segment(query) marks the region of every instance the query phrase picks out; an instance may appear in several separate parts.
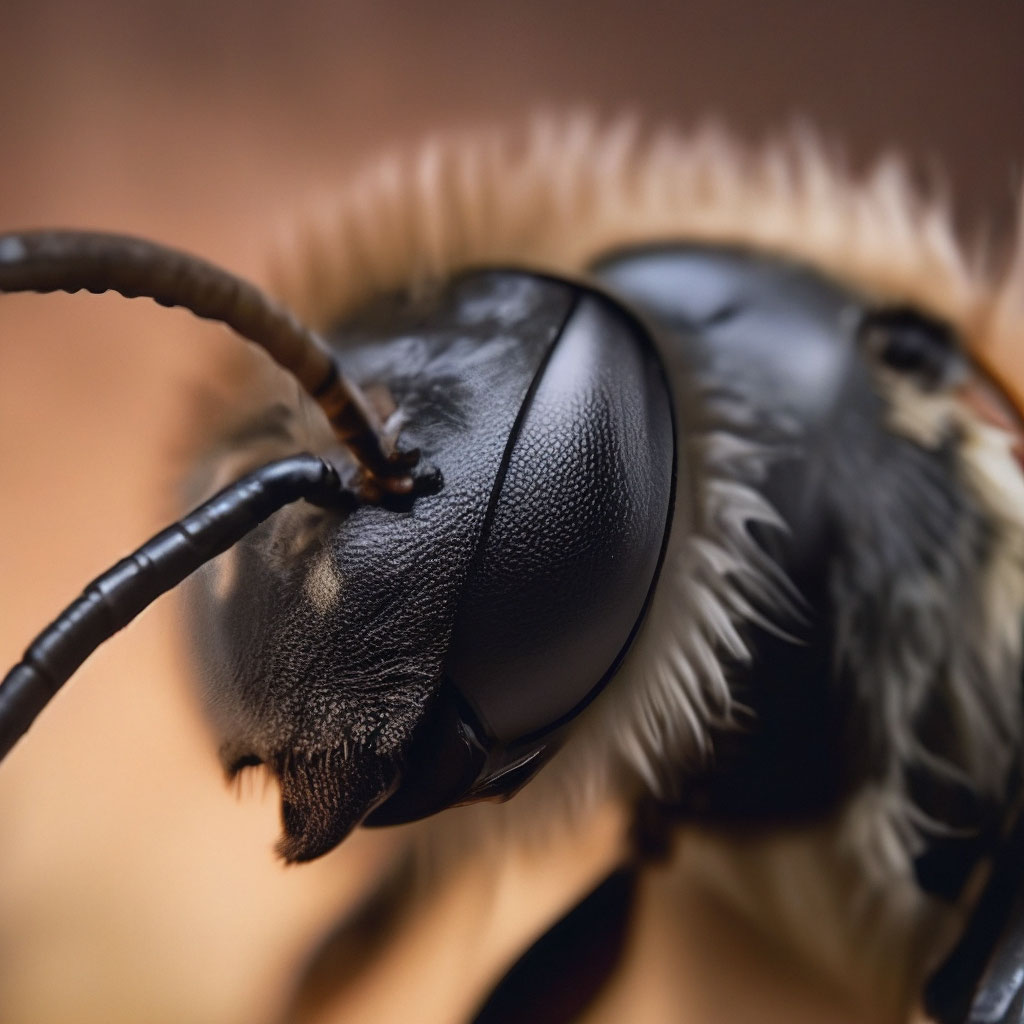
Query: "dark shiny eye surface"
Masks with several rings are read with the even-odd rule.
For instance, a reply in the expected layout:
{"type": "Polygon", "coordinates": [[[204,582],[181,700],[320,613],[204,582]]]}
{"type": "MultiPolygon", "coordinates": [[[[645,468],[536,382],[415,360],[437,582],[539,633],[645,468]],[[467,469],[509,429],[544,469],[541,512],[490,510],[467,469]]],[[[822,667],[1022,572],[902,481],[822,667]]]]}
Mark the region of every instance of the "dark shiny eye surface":
{"type": "Polygon", "coordinates": [[[862,321],[859,332],[861,341],[867,351],[884,366],[895,372],[916,378],[923,387],[933,390],[952,383],[967,365],[956,332],[948,324],[906,307],[894,307],[869,312],[862,321]]]}

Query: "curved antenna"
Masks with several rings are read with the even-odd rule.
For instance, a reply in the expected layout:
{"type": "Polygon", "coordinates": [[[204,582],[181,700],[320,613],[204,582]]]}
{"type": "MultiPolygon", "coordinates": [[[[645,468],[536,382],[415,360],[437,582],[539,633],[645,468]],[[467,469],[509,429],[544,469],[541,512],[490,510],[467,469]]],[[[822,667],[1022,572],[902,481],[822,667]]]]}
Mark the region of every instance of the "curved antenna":
{"type": "Polygon", "coordinates": [[[186,253],[135,237],[93,232],[63,231],[39,231],[0,235],[0,292],[76,292],[84,289],[94,293],[114,291],[128,298],[148,297],[162,305],[184,307],[199,317],[224,322],[242,337],[262,347],[279,365],[292,374],[324,411],[339,439],[349,448],[383,491],[402,495],[414,490],[408,470],[416,463],[416,452],[400,452],[384,443],[370,407],[359,389],[341,374],[331,350],[319,336],[251,284],[225,270],[186,253]]]}
{"type": "Polygon", "coordinates": [[[11,669],[0,684],[0,761],[6,755],[49,701],[94,650],[137,616],[142,610],[205,563],[220,554],[285,505],[303,499],[319,505],[343,506],[358,499],[344,487],[335,468],[319,457],[304,453],[275,461],[243,477],[158,534],[93,581],[28,647],[21,662],[11,669]]]}

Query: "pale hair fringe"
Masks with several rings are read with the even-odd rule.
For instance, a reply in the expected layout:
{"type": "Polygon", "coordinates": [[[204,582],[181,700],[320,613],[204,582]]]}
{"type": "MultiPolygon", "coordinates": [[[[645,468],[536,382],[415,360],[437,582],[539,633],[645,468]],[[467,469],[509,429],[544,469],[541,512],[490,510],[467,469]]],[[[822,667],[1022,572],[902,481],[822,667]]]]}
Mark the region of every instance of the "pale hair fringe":
{"type": "Polygon", "coordinates": [[[1024,336],[1024,217],[1019,218],[1015,245],[999,271],[996,256],[978,242],[967,257],[957,239],[946,191],[938,182],[923,191],[907,163],[894,153],[880,157],[862,176],[849,172],[841,153],[804,125],[760,146],[745,145],[713,123],[688,133],[645,129],[636,116],[607,120],[581,113],[538,116],[519,129],[453,133],[377,160],[340,189],[325,190],[282,229],[270,277],[276,293],[320,327],[343,317],[369,295],[397,288],[424,287],[454,271],[485,263],[521,264],[557,272],[579,272],[600,253],[623,245],[685,239],[746,246],[806,261],[871,293],[916,303],[957,324],[978,346],[1003,345],[1024,336]]]}

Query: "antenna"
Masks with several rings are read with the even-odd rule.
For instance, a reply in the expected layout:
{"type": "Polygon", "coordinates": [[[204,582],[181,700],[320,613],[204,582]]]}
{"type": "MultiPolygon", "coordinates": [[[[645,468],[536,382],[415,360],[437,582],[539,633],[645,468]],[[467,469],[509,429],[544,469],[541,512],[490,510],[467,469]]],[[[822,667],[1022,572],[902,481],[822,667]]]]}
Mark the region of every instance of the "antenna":
{"type": "Polygon", "coordinates": [[[180,306],[203,318],[223,322],[244,338],[263,348],[279,365],[293,375],[309,395],[320,405],[338,436],[372,477],[366,498],[378,493],[411,494],[415,486],[409,470],[417,463],[418,452],[400,452],[383,440],[375,417],[361,391],[340,372],[334,355],[321,337],[252,284],[223,269],[191,255],[143,239],[106,233],[51,230],[0,235],[0,292],[116,292],[128,298],[148,297],[165,306],[180,306]]]}
{"type": "Polygon", "coordinates": [[[0,761],[6,755],[60,688],[99,645],[114,635],[154,601],[208,561],[224,551],[285,505],[303,499],[322,506],[352,507],[359,501],[356,495],[345,489],[336,470],[321,458],[305,452],[270,463],[240,479],[155,536],[93,581],[28,647],[22,659],[0,683],[0,761]]]}

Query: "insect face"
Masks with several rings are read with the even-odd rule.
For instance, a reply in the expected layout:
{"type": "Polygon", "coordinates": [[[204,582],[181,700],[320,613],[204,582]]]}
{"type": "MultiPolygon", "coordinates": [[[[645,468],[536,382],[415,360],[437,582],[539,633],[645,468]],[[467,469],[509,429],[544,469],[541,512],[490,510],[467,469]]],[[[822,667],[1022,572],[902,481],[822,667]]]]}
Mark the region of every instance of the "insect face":
{"type": "MultiPolygon", "coordinates": [[[[684,151],[665,142],[637,155],[623,134],[561,146],[542,125],[516,163],[488,144],[425,160],[406,191],[392,166],[341,220],[335,241],[312,243],[312,266],[296,263],[326,332],[293,348],[294,325],[253,298],[224,318],[251,324],[307,392],[275,378],[258,413],[202,464],[195,487],[203,492],[273,459],[285,459],[223,493],[117,573],[151,600],[154,562],[164,589],[242,535],[241,541],[198,573],[189,590],[205,700],[229,775],[262,763],[281,781],[283,857],[294,862],[321,856],[358,824],[409,821],[460,803],[510,795],[544,768],[520,800],[543,828],[559,816],[531,794],[562,786],[576,815],[592,806],[582,794],[653,807],[664,828],[694,821],[722,835],[825,829],[823,865],[855,860],[854,883],[833,882],[837,920],[793,923],[814,954],[822,931],[842,937],[842,963],[857,961],[862,990],[895,961],[914,992],[946,947],[969,876],[995,852],[1010,796],[1021,787],[1020,625],[1024,612],[1024,487],[1016,454],[1021,421],[964,343],[980,301],[928,209],[906,212],[889,234],[890,179],[857,191],[802,149],[781,183],[774,154],[747,168],[745,186],[714,139],[684,151]],[[864,944],[858,915],[878,894],[893,913],[864,944]]],[[[84,653],[64,619],[0,688],[0,720],[25,724],[84,653]]],[[[87,607],[120,623],[122,585],[106,577],[87,594],[87,607]]],[[[15,277],[25,269],[24,253],[7,245],[15,277]]],[[[105,286],[91,271],[73,286],[105,286]]]]}
{"type": "Polygon", "coordinates": [[[302,860],[323,853],[388,797],[378,822],[418,817],[462,800],[509,791],[530,776],[557,745],[557,728],[592,698],[620,660],[647,604],[665,543],[675,471],[672,413],[663,371],[644,330],[615,303],[596,292],[535,275],[506,271],[467,274],[410,310],[391,300],[334,331],[347,375],[372,387],[386,387],[405,424],[402,437],[443,474],[444,487],[401,511],[363,505],[344,516],[290,510],[245,539],[224,567],[211,568],[197,598],[197,625],[206,624],[207,687],[229,769],[264,761],[281,780],[285,857],[302,860]]]}

